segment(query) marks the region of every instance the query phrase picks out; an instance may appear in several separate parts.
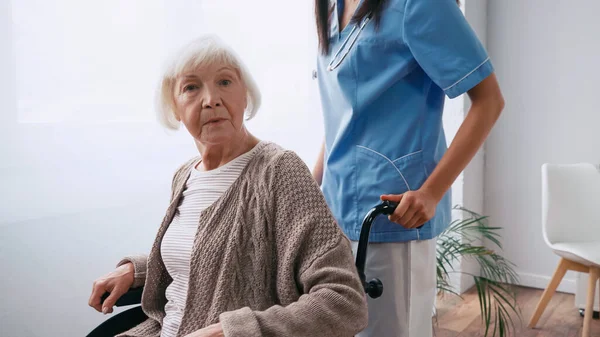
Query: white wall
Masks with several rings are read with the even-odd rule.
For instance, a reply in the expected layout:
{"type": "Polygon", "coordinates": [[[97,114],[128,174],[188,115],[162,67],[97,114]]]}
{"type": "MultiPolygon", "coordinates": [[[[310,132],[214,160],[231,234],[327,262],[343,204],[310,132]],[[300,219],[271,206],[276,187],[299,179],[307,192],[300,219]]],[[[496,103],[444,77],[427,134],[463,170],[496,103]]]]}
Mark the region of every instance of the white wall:
{"type": "MultiPolygon", "coordinates": [[[[600,115],[598,107],[598,94],[600,74],[600,20],[596,17],[600,9],[600,2],[593,0],[563,1],[534,0],[516,1],[490,1],[488,5],[488,45],[506,101],[504,112],[486,145],[485,176],[485,213],[491,216],[493,224],[504,227],[503,240],[506,256],[517,265],[522,284],[534,287],[545,288],[559,260],[544,243],[541,231],[541,166],[544,162],[559,163],[589,162],[600,163],[600,115]]],[[[574,274],[568,273],[558,290],[570,292],[575,291],[574,274]]]]}
{"type": "MultiPolygon", "coordinates": [[[[483,146],[477,153],[462,174],[459,180],[462,182],[462,200],[460,204],[466,208],[483,215],[484,174],[484,158],[485,150],[483,146]]],[[[460,2],[463,3],[465,16],[484,46],[487,48],[487,0],[464,0],[460,2]]],[[[460,285],[457,289],[462,293],[470,289],[475,284],[472,275],[479,275],[480,269],[478,263],[472,259],[463,259],[460,265],[460,269],[462,273],[460,279],[460,285]]],[[[463,107],[464,117],[468,113],[471,103],[468,95],[463,95],[463,107]]],[[[477,241],[472,244],[480,245],[482,241],[477,241]]]]}
{"type": "MultiPolygon", "coordinates": [[[[464,196],[463,205],[471,210],[479,213],[483,213],[483,199],[484,187],[483,183],[484,175],[484,147],[482,147],[464,171],[464,196]]],[[[463,0],[465,8],[465,16],[484,46],[487,48],[487,0],[463,0]]],[[[468,95],[463,95],[464,99],[464,111],[466,116],[471,104],[468,95]]]]}
{"type": "MultiPolygon", "coordinates": [[[[452,205],[462,206],[472,211],[482,214],[483,210],[483,200],[484,186],[483,182],[484,172],[484,149],[482,146],[473,159],[452,185],[452,205]]],[[[448,145],[450,144],[468,112],[471,104],[468,95],[462,95],[454,99],[447,99],[443,119],[448,145]]],[[[487,0],[462,0],[460,4],[466,18],[485,47],[486,46],[487,28],[487,0]]],[[[462,273],[454,273],[450,275],[450,283],[460,294],[474,286],[472,275],[479,275],[479,265],[472,259],[462,259],[454,264],[454,268],[462,273]]],[[[462,219],[464,215],[458,211],[454,211],[452,219],[462,219]]],[[[477,241],[472,244],[481,244],[481,241],[477,241]]]]}

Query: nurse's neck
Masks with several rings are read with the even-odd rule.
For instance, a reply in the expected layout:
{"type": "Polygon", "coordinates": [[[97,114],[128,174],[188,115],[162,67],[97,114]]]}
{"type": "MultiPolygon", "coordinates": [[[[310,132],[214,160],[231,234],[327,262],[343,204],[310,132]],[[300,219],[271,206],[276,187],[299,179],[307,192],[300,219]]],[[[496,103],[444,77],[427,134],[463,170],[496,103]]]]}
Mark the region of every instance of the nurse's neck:
{"type": "Polygon", "coordinates": [[[358,6],[359,0],[344,0],[344,4],[343,13],[341,18],[340,23],[341,30],[343,30],[348,24],[352,18],[356,11],[358,6]]]}

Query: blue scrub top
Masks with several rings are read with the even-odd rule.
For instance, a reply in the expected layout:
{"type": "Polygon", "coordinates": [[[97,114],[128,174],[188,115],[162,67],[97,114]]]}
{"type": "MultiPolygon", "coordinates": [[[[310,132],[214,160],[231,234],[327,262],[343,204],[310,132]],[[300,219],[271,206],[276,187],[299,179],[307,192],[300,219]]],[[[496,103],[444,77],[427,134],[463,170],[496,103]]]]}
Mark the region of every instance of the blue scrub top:
{"type": "MultiPolygon", "coordinates": [[[[349,24],[340,32],[338,27],[344,0],[338,0],[332,13],[330,30],[331,46],[328,56],[319,55],[317,62],[317,76],[324,115],[326,148],[322,189],[330,208],[347,236],[352,240],[358,240],[363,218],[370,209],[379,203],[381,194],[398,194],[419,189],[432,172],[447,149],[442,122],[442,115],[445,97],[454,98],[466,92],[491,74],[493,67],[485,50],[454,0],[388,0],[383,10],[379,27],[375,30],[374,20],[365,20],[357,25],[349,24]]],[[[435,238],[451,221],[451,195],[449,190],[437,207],[435,216],[419,229],[406,229],[382,216],[376,218],[371,231],[370,242],[400,242],[435,238]]]]}

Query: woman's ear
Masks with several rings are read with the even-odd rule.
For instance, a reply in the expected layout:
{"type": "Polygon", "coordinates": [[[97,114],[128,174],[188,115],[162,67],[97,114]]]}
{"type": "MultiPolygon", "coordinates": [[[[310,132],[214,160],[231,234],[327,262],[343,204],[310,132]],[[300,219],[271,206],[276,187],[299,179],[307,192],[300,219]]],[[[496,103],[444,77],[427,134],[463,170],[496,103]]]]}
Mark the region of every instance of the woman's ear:
{"type": "Polygon", "coordinates": [[[181,118],[177,110],[177,101],[176,97],[173,96],[171,99],[172,105],[171,104],[172,112],[174,116],[177,121],[181,122],[181,118]]]}
{"type": "Polygon", "coordinates": [[[173,115],[178,122],[181,122],[181,117],[177,111],[177,109],[175,105],[173,105],[171,110],[173,115]]]}
{"type": "Polygon", "coordinates": [[[250,99],[249,97],[249,93],[247,92],[244,98],[244,119],[246,120],[250,119],[248,118],[249,112],[249,105],[248,103],[250,99]]]}

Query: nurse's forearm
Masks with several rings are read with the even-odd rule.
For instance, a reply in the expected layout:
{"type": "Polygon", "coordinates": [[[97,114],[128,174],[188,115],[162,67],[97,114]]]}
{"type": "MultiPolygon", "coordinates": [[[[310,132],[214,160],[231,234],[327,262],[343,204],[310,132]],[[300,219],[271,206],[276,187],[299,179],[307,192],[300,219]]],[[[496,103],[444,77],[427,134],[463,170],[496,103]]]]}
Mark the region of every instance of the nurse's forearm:
{"type": "Polygon", "coordinates": [[[493,74],[470,91],[469,95],[472,101],[471,108],[448,149],[431,175],[423,185],[421,189],[430,193],[438,202],[448,190],[459,175],[465,168],[475,155],[489,134],[489,133],[496,122],[504,106],[504,101],[494,75],[493,74]]]}
{"type": "Polygon", "coordinates": [[[323,141],[315,166],[312,173],[314,178],[317,182],[319,186],[322,184],[323,170],[324,159],[325,147],[325,142],[323,141]]]}

